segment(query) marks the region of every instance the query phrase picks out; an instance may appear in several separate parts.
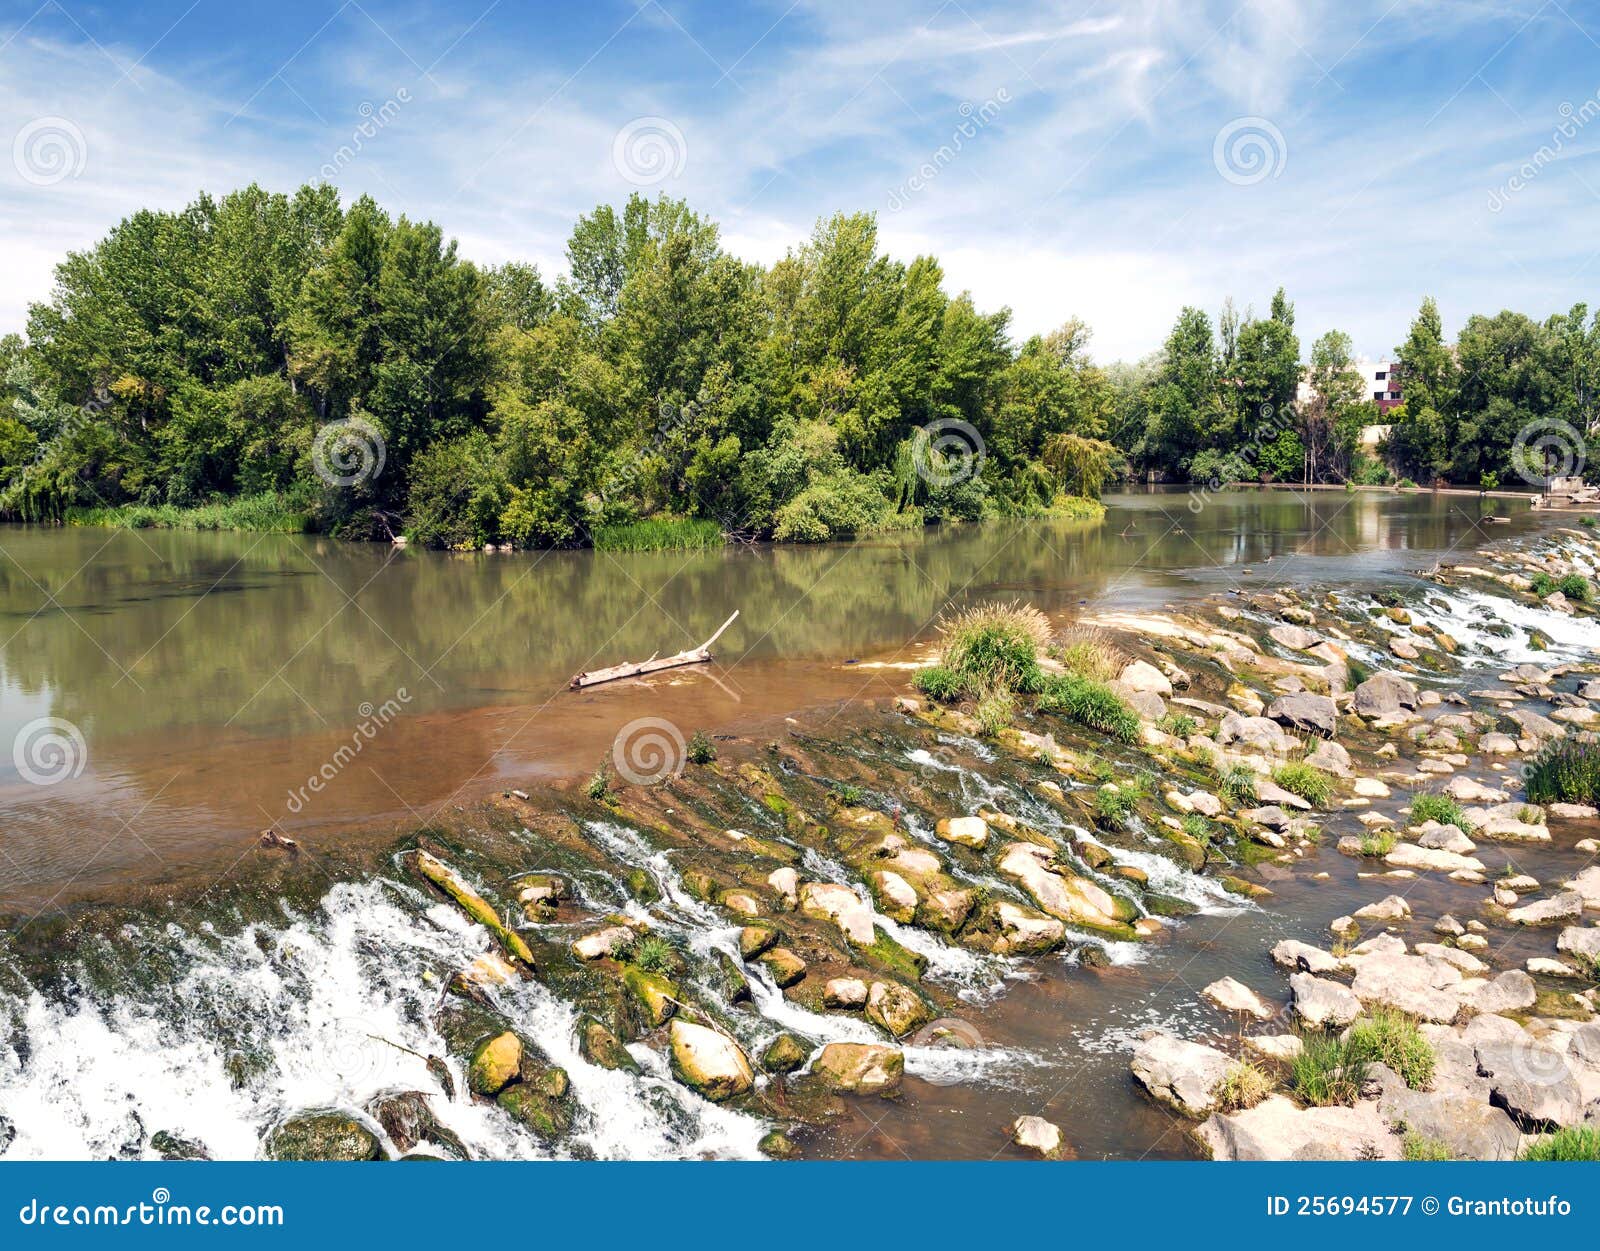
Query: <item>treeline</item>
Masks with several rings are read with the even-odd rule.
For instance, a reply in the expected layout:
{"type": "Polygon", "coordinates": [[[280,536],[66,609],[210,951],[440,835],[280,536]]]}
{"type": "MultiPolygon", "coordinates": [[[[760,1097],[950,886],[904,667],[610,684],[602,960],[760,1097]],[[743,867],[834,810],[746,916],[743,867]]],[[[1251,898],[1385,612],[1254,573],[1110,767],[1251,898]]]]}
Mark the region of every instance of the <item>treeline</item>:
{"type": "Polygon", "coordinates": [[[334,188],[307,185],[289,197],[252,186],[217,200],[203,196],[180,212],[140,211],[58,267],[52,298],[31,308],[26,337],[5,339],[0,417],[0,514],[17,519],[64,519],[89,509],[206,510],[295,518],[348,538],[405,534],[439,546],[585,544],[606,528],[653,526],[658,536],[738,534],[809,542],[943,519],[1081,511],[1116,462],[1106,435],[1116,388],[1090,360],[1082,324],[1013,344],[1007,310],[980,312],[967,295],[948,295],[937,260],[894,261],[881,253],[872,215],[840,215],[819,223],[810,239],[768,268],[746,263],[724,252],[716,225],[677,200],[635,198],[580,218],[567,246],[567,273],[553,284],[528,264],[481,268],[461,258],[436,225],[391,217],[367,197],[343,208],[334,188]]]}
{"type": "Polygon", "coordinates": [[[1591,317],[1584,303],[1539,322],[1517,312],[1469,316],[1454,345],[1444,338],[1439,310],[1432,298],[1424,301],[1405,341],[1395,348],[1403,403],[1381,416],[1354,361],[1350,336],[1333,330],[1316,339],[1302,367],[1292,305],[1280,288],[1265,319],[1225,306],[1215,326],[1203,311],[1185,307],[1159,353],[1135,366],[1114,366],[1108,371],[1116,396],[1110,435],[1136,473],[1170,481],[1211,482],[1263,481],[1384,483],[1406,480],[1492,486],[1542,482],[1548,474],[1573,472],[1585,463],[1592,478],[1600,467],[1600,311],[1591,317]],[[1390,425],[1388,437],[1365,448],[1359,440],[1363,426],[1390,425]]]}

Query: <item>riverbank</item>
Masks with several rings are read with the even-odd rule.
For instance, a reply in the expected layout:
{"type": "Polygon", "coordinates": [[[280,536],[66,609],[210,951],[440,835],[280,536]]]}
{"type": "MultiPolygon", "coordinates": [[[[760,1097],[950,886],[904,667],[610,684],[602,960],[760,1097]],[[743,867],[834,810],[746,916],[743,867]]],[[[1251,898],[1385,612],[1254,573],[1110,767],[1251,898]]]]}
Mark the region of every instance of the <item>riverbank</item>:
{"type": "MultiPolygon", "coordinates": [[[[1482,551],[1379,598],[1337,588],[1236,589],[1172,611],[1106,609],[1078,618],[1043,671],[1068,676],[1093,663],[1137,724],[1129,742],[1085,727],[1086,705],[1020,696],[1007,713],[916,695],[907,669],[877,670],[902,685],[894,698],[827,709],[757,738],[713,739],[646,725],[597,776],[514,789],[373,845],[254,843],[212,888],[116,907],[87,907],[15,928],[0,982],[8,1018],[0,1131],[12,1155],[465,1156],[1191,1154],[1197,1112],[1213,1153],[1298,1152],[1309,1136],[1349,1153],[1406,1154],[1398,1089],[1303,1109],[1283,1039],[1316,1031],[1313,1004],[1383,1006],[1370,991],[1382,955],[1385,993],[1423,983],[1479,1023],[1463,1041],[1421,1034],[1446,1059],[1493,1028],[1562,1058],[1586,1115],[1585,1023],[1594,1014],[1594,980],[1568,951],[1597,931],[1577,913],[1555,928],[1520,923],[1515,909],[1568,899],[1600,832],[1592,815],[1517,802],[1515,765],[1562,728],[1594,719],[1593,605],[1533,593],[1533,576],[1594,578],[1600,552],[1575,529],[1482,551]],[[1264,951],[1287,940],[1319,985],[1275,985],[1264,951]],[[1424,793],[1483,810],[1461,827],[1412,821],[1424,793]],[[1365,932],[1319,947],[1316,934],[1342,916],[1365,932]],[[1450,912],[1461,932],[1431,934],[1450,912]]],[[[1544,1128],[1508,1110],[1515,1136],[1451,1085],[1429,1109],[1494,1123],[1485,1137],[1430,1135],[1458,1155],[1475,1142],[1512,1155],[1544,1128]]]]}

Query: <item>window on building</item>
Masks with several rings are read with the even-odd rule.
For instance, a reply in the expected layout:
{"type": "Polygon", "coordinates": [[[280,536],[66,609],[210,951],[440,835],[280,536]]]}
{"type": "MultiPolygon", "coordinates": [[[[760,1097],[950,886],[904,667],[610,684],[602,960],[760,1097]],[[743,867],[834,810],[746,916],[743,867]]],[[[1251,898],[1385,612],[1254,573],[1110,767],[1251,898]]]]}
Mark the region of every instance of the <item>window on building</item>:
{"type": "Polygon", "coordinates": [[[1375,380],[1385,380],[1387,377],[1387,372],[1381,370],[1375,372],[1374,376],[1375,380]]]}
{"type": "Polygon", "coordinates": [[[1376,401],[1380,401],[1384,399],[1386,393],[1381,390],[1373,392],[1373,399],[1376,401]]]}

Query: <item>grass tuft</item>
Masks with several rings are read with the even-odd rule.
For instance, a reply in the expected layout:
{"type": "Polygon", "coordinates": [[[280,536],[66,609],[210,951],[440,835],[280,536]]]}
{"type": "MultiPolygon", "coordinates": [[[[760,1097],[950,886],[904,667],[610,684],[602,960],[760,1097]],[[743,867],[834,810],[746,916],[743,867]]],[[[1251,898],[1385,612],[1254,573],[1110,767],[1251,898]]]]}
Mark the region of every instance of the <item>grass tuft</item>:
{"type": "Polygon", "coordinates": [[[1459,803],[1450,796],[1437,793],[1426,793],[1415,796],[1412,802],[1410,820],[1413,825],[1418,825],[1430,820],[1447,825],[1454,825],[1464,833],[1471,834],[1473,826],[1466,818],[1459,803]]]}
{"type": "Polygon", "coordinates": [[[1058,715],[1127,743],[1138,741],[1140,731],[1138,717],[1127,704],[1104,684],[1075,674],[1051,675],[1043,678],[1036,705],[1039,711],[1058,715]]]}
{"type": "Polygon", "coordinates": [[[1600,1162],[1600,1129],[1592,1126],[1560,1128],[1553,1133],[1536,1138],[1525,1147],[1517,1159],[1532,1162],[1600,1162]]]}
{"type": "Polygon", "coordinates": [[[1301,1035],[1302,1048],[1290,1061],[1291,1087],[1305,1102],[1319,1106],[1354,1103],[1366,1078],[1366,1059],[1356,1053],[1337,1035],[1320,1032],[1307,1032],[1301,1035]]]}
{"type": "Polygon", "coordinates": [[[1525,787],[1528,801],[1540,804],[1559,802],[1600,804],[1600,739],[1591,733],[1566,735],[1549,743],[1538,752],[1528,764],[1525,787]]]}
{"type": "Polygon", "coordinates": [[[1273,780],[1284,789],[1304,799],[1317,808],[1325,808],[1333,796],[1334,786],[1330,775],[1317,767],[1301,762],[1281,764],[1272,774],[1273,780]]]}

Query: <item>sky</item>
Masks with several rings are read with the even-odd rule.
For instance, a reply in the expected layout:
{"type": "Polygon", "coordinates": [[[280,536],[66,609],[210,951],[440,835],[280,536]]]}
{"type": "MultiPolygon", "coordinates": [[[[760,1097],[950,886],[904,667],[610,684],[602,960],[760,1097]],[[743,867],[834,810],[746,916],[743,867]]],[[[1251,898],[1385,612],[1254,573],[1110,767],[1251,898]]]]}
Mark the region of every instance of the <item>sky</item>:
{"type": "Polygon", "coordinates": [[[21,330],[29,302],[49,296],[52,266],[140,207],[172,208],[255,181],[276,190],[329,180],[348,198],[368,192],[393,213],[436,220],[474,261],[530,260],[555,276],[575,217],[635,191],[681,197],[721,222],[726,247],[751,261],[771,262],[805,239],[818,218],[839,211],[876,211],[883,245],[895,257],[938,256],[952,291],[968,289],[982,309],[1010,306],[1019,338],[1079,316],[1091,325],[1098,360],[1135,359],[1158,347],[1183,304],[1265,308],[1280,283],[1294,302],[1303,345],[1330,327],[1349,332],[1361,356],[1384,357],[1401,341],[1422,297],[1435,296],[1452,331],[1471,313],[1514,308],[1539,318],[1600,294],[1600,10],[1567,0],[1308,2],[782,0],[736,5],[700,0],[593,0],[577,5],[484,0],[158,0],[148,3],[0,2],[0,126],[11,160],[0,159],[0,331],[21,330]]]}

